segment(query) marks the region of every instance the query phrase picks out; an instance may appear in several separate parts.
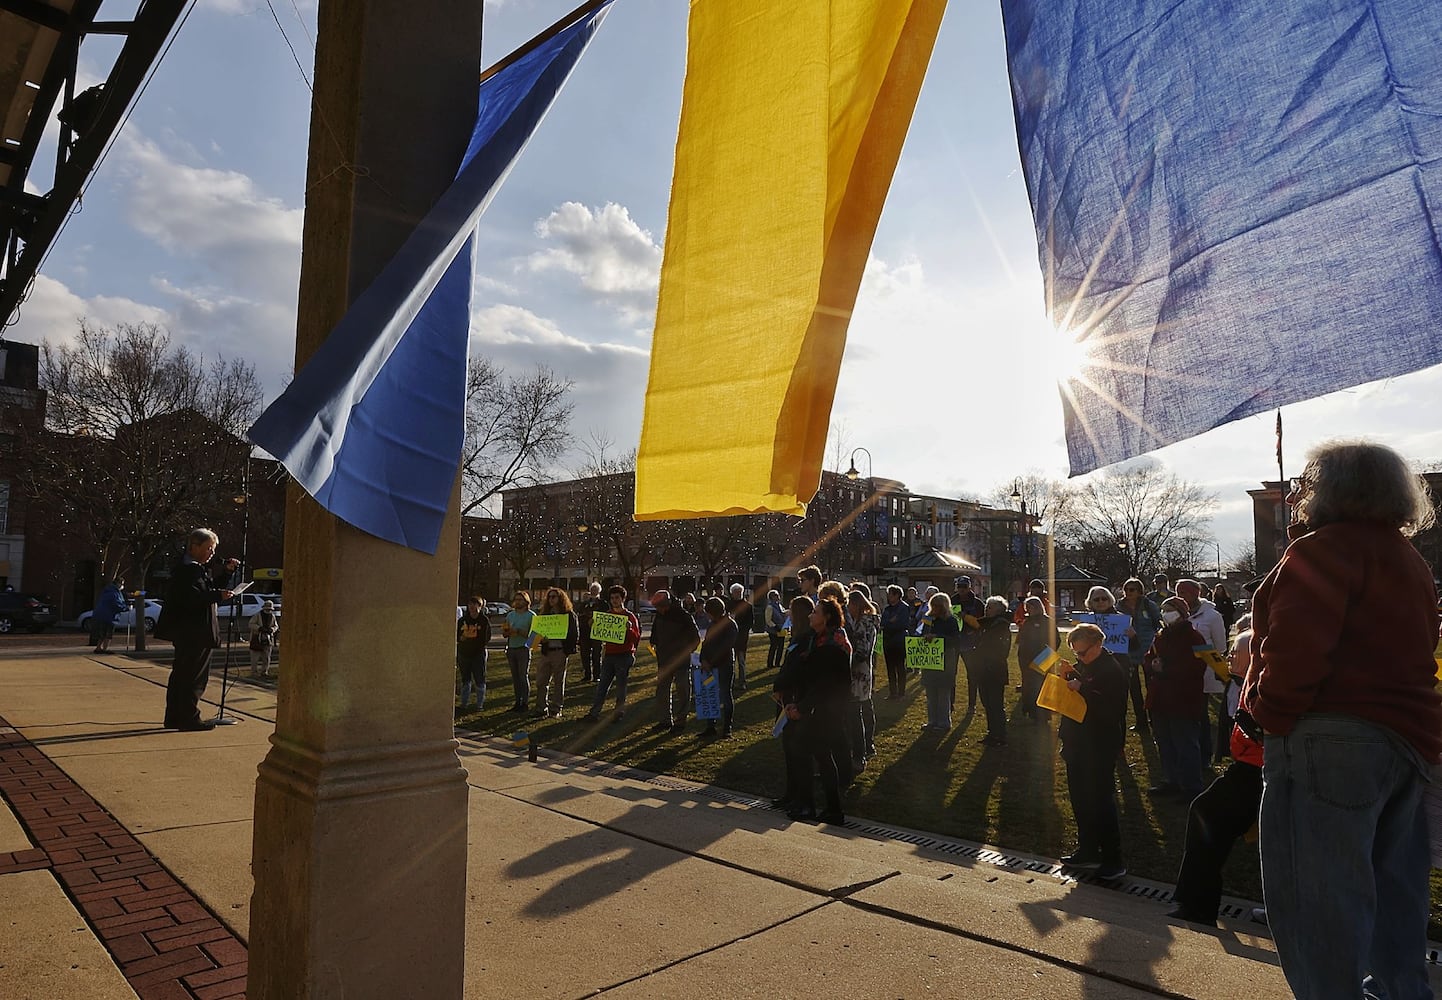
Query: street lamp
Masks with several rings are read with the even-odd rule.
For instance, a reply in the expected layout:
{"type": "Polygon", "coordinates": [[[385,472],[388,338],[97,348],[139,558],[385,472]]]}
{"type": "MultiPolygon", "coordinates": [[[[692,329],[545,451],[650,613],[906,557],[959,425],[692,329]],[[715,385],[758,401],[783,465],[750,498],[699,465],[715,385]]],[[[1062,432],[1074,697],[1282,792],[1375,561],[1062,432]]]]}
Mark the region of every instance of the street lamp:
{"type": "MultiPolygon", "coordinates": [[[[865,453],[868,460],[867,480],[868,484],[866,506],[872,505],[876,498],[876,491],[872,482],[873,476],[872,456],[868,449],[860,446],[852,451],[850,467],[845,474],[848,479],[854,482],[860,478],[860,473],[856,464],[856,456],[858,452],[865,453]]],[[[870,564],[869,568],[874,582],[876,565],[874,532],[872,528],[868,527],[866,538],[868,542],[870,553],[870,564]]]]}
{"type": "Polygon", "coordinates": [[[1020,489],[1020,478],[1014,481],[1014,488],[1010,498],[1019,504],[1021,520],[1021,539],[1023,547],[1024,585],[1030,581],[1031,577],[1029,561],[1031,552],[1030,541],[1030,526],[1027,515],[1025,499],[1020,489]]]}

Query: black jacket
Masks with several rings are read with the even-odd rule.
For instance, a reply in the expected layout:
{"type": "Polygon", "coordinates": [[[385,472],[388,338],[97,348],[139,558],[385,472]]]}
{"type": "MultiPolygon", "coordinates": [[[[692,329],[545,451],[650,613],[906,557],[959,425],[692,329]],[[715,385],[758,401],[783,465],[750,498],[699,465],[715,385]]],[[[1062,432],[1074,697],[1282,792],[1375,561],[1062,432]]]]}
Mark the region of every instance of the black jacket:
{"type": "Polygon", "coordinates": [[[1125,739],[1125,722],[1129,685],[1127,673],[1111,653],[1104,650],[1091,665],[1076,663],[1073,668],[1082,682],[1079,692],[1086,701],[1087,707],[1084,722],[1078,723],[1063,716],[1059,725],[1059,733],[1064,743],[1083,742],[1104,753],[1115,753],[1123,746],[1125,739]]]}
{"type": "Polygon", "coordinates": [[[693,619],[676,601],[670,601],[664,611],[658,610],[652,620],[650,642],[654,646],[659,671],[675,670],[688,665],[690,655],[697,647],[699,636],[693,619]]]}
{"type": "Polygon", "coordinates": [[[221,645],[216,605],[223,598],[220,589],[214,586],[208,568],[185,557],[173,572],[167,591],[162,616],[164,623],[157,622],[157,637],[166,638],[176,645],[198,646],[204,648],[217,648],[221,645]]]}
{"type": "Polygon", "coordinates": [[[712,623],[701,645],[700,656],[702,666],[711,669],[734,666],[735,649],[737,642],[737,626],[729,616],[724,616],[712,623]]]}
{"type": "Polygon", "coordinates": [[[994,616],[980,618],[980,629],[975,631],[975,648],[968,658],[968,663],[974,670],[978,667],[1005,675],[1008,669],[1008,659],[1011,649],[1010,616],[994,616]]]}

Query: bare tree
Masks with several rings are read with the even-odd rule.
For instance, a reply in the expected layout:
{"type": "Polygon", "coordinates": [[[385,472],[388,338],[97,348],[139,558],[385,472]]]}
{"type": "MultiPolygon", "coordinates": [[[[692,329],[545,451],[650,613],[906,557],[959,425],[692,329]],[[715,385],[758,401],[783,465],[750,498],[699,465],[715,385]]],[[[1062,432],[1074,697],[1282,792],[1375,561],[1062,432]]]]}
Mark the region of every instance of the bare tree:
{"type": "Polygon", "coordinates": [[[1193,568],[1200,549],[1211,543],[1210,520],[1219,502],[1214,494],[1165,470],[1158,464],[1147,464],[1102,473],[1068,487],[1052,500],[1052,516],[1058,540],[1085,553],[1100,573],[1123,569],[1127,576],[1164,567],[1193,568]],[[1174,559],[1187,559],[1184,565],[1174,559]]]}
{"type": "Polygon", "coordinates": [[[527,376],[510,376],[488,359],[473,358],[468,366],[466,392],[466,433],[461,460],[462,515],[485,505],[503,489],[539,483],[548,463],[556,462],[567,446],[573,404],[568,398],[574,384],[543,365],[527,376]]]}
{"type": "Polygon", "coordinates": [[[1255,546],[1250,542],[1244,542],[1237,545],[1227,553],[1223,564],[1226,571],[1247,574],[1250,578],[1259,575],[1255,546]]]}
{"type": "Polygon", "coordinates": [[[229,511],[242,484],[249,447],[241,436],[256,414],[263,396],[252,365],[240,360],[218,359],[208,365],[153,324],[124,324],[105,329],[83,321],[73,345],[42,345],[39,384],[47,395],[46,425],[22,445],[20,478],[27,493],[93,544],[103,577],[113,575],[129,559],[143,580],[155,558],[170,549],[178,535],[190,527],[217,519],[229,511]]]}
{"type": "Polygon", "coordinates": [[[850,466],[851,455],[853,454],[853,439],[846,417],[833,417],[828,431],[827,452],[830,458],[831,471],[843,474],[850,466]]]}
{"type": "Polygon", "coordinates": [[[995,485],[986,499],[993,507],[1020,510],[1024,508],[1028,515],[1036,518],[1044,530],[1050,530],[1058,507],[1064,500],[1067,492],[1064,484],[1046,477],[1034,469],[1019,477],[1001,482],[995,485]]]}

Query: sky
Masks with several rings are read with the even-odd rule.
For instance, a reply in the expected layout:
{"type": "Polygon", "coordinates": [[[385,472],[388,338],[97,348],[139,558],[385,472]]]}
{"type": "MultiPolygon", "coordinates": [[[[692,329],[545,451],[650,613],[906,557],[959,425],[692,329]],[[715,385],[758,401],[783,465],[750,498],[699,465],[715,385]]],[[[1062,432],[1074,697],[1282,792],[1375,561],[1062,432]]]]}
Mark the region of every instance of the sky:
{"type": "MultiPolygon", "coordinates": [[[[917,493],[984,498],[1027,472],[1063,479],[1067,468],[1056,376],[1069,353],[1047,322],[1034,232],[1017,151],[998,3],[971,1],[950,4],[871,252],[853,318],[833,412],[833,428],[846,450],[864,446],[860,470],[904,482],[917,493]]],[[[316,11],[313,0],[198,0],[53,250],[7,338],[59,342],[73,336],[81,316],[99,324],[150,320],[205,355],[243,356],[255,365],[270,398],[281,390],[292,365],[316,11]]],[[[574,381],[573,441],[600,434],[624,452],[638,441],[685,58],[685,3],[680,0],[618,0],[577,70],[480,224],[471,348],[518,372],[542,363],[574,381]]],[[[1441,367],[1285,408],[1287,474],[1300,470],[1305,448],[1331,437],[1366,435],[1390,444],[1418,463],[1442,463],[1441,367]]],[[[1214,527],[1225,555],[1251,546],[1251,506],[1245,490],[1276,476],[1272,414],[1252,417],[1148,456],[1220,498],[1214,527]]],[[[489,64],[564,14],[578,0],[487,0],[481,61],[489,64]]],[[[97,37],[81,48],[81,77],[102,78],[114,54],[111,40],[97,37]]],[[[696,413],[697,430],[742,419],[742,413],[696,413]]],[[[562,460],[561,475],[581,464],[575,448],[562,460]]],[[[834,440],[826,465],[837,467],[834,440]]]]}

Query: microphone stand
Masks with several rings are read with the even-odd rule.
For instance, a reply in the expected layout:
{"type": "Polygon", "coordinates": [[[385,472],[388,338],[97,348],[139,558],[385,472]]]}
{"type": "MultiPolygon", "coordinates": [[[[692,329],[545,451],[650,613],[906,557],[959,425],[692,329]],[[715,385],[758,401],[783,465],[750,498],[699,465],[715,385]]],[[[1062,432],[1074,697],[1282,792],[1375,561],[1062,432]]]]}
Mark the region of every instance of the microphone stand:
{"type": "MultiPolygon", "coordinates": [[[[217,726],[235,725],[242,721],[241,717],[232,714],[228,716],[225,711],[225,705],[229,684],[228,674],[231,665],[232,647],[237,632],[239,615],[242,602],[240,594],[231,598],[231,613],[226,633],[225,655],[223,665],[222,692],[217,715],[213,724],[217,726]]],[[[235,574],[228,580],[228,587],[233,587],[235,583],[235,574]]],[[[238,567],[236,574],[240,572],[238,567]]]]}

